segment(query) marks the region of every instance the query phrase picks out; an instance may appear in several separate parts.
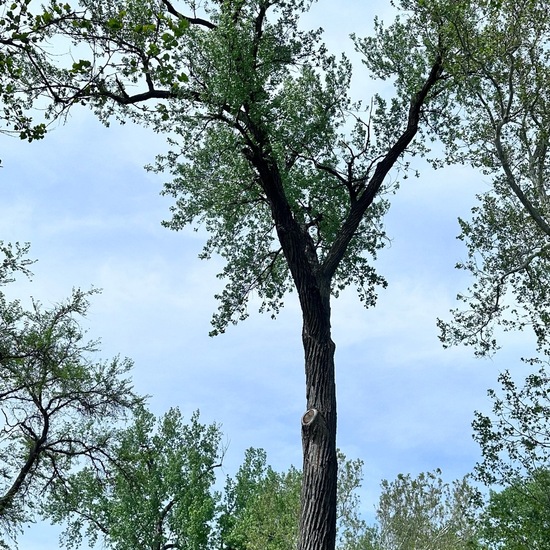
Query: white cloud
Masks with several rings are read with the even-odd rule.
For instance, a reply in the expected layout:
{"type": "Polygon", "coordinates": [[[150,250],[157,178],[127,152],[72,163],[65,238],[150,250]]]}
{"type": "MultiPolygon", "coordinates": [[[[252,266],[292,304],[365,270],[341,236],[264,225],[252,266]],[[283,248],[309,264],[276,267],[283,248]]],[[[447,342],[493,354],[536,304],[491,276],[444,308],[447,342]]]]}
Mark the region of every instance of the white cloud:
{"type": "MultiPolygon", "coordinates": [[[[168,216],[168,200],[158,196],[163,178],[144,173],[142,167],[164,148],[164,140],[145,130],[128,127],[103,128],[83,109],[40,143],[26,144],[0,137],[3,145],[0,193],[0,238],[32,241],[31,257],[39,257],[33,284],[22,280],[8,290],[14,295],[33,294],[48,304],[67,296],[72,286],[102,286],[104,294],[94,299],[87,323],[91,337],[103,337],[103,358],[119,353],[134,358],[136,388],[152,395],[151,405],[158,415],[172,406],[180,406],[186,416],[199,407],[205,421],[218,421],[231,444],[226,457],[226,471],[233,474],[247,446],[266,447],[271,462],[280,469],[299,464],[301,450],[299,420],[305,406],[301,320],[294,293],[276,322],[257,314],[251,305],[251,318],[214,340],[208,337],[210,316],[217,306],[212,296],[222,283],[214,277],[221,265],[215,260],[201,263],[196,257],[201,248],[201,235],[186,231],[176,234],[160,227],[160,221],[168,216]]],[[[361,457],[366,461],[365,507],[372,506],[381,477],[392,478],[397,472],[429,470],[437,466],[459,476],[472,466],[477,452],[471,441],[469,424],[474,409],[486,404],[485,393],[525,340],[517,336],[511,354],[497,357],[494,363],[474,361],[470,350],[443,351],[437,339],[436,316],[444,316],[467,280],[452,267],[464,250],[456,240],[456,215],[467,215],[476,189],[484,184],[470,172],[459,168],[434,173],[424,168],[421,179],[407,179],[395,197],[386,222],[393,244],[381,253],[378,270],[389,279],[389,289],[381,290],[378,307],[365,311],[351,289],[333,304],[339,408],[339,443],[350,458],[361,457]]],[[[351,2],[346,6],[327,1],[318,3],[318,22],[341,29],[331,46],[349,49],[347,34],[371,19],[363,3],[351,2]]],[[[370,94],[369,83],[361,77],[356,83],[361,94],[370,94]]],[[[38,539],[21,547],[38,550],[38,539]]]]}

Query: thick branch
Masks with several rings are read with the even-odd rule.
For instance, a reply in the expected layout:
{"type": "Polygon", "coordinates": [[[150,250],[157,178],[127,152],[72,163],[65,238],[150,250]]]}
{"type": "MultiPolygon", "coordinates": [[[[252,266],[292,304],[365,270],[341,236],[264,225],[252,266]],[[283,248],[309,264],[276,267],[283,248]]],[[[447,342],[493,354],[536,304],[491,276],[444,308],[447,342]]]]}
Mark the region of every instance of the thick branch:
{"type": "Polygon", "coordinates": [[[111,99],[117,103],[124,105],[130,105],[146,101],[150,99],[169,99],[174,97],[174,94],[168,90],[160,90],[152,89],[146,92],[130,96],[125,92],[119,95],[105,89],[101,89],[98,93],[102,96],[111,99]]]}
{"type": "Polygon", "coordinates": [[[169,13],[170,13],[179,19],[185,20],[191,24],[200,25],[208,28],[213,29],[217,28],[217,26],[209,21],[199,18],[195,18],[183,15],[182,13],[178,12],[168,0],[161,0],[166,7],[169,13]]]}
{"type": "Polygon", "coordinates": [[[47,439],[49,428],[49,417],[44,413],[44,423],[41,435],[39,439],[35,440],[30,448],[25,462],[21,468],[16,478],[6,493],[0,497],[0,517],[4,515],[9,510],[13,503],[13,500],[22,489],[28,475],[37,462],[43,450],[42,448],[47,439]]]}
{"type": "Polygon", "coordinates": [[[495,139],[495,148],[505,174],[507,183],[534,220],[537,225],[546,235],[550,237],[550,226],[543,217],[539,211],[527,197],[517,183],[509,163],[501,141],[501,136],[502,122],[497,128],[495,139]]]}
{"type": "Polygon", "coordinates": [[[378,164],[374,173],[367,186],[356,202],[351,205],[350,211],[322,266],[325,277],[330,280],[334,274],[346,252],[348,246],[359,226],[363,217],[379,191],[385,178],[398,159],[404,152],[415,136],[418,130],[422,109],[431,90],[441,78],[443,71],[443,61],[440,54],[436,59],[421,89],[412,99],[408,115],[407,128],[378,164]]]}

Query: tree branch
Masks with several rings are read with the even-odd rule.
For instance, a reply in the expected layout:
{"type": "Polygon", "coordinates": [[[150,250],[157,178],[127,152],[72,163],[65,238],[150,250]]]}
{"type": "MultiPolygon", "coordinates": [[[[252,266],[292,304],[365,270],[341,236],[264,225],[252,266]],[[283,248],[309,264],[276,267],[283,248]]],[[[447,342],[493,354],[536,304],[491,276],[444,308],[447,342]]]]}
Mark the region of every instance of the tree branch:
{"type": "Polygon", "coordinates": [[[385,178],[397,160],[405,151],[417,133],[423,106],[426,102],[430,92],[441,78],[443,73],[443,60],[440,53],[433,64],[431,70],[422,87],[413,98],[409,109],[407,125],[406,129],[378,164],[374,173],[365,189],[358,198],[356,202],[352,204],[347,218],[341,228],[322,265],[322,270],[326,278],[331,279],[345,254],[348,246],[359,226],[365,213],[374,200],[385,178]]]}
{"type": "Polygon", "coordinates": [[[184,20],[192,24],[203,26],[209,29],[216,29],[217,27],[216,25],[209,21],[201,18],[197,18],[186,16],[181,13],[175,9],[171,3],[167,0],[162,0],[163,4],[167,7],[167,11],[179,19],[184,20]]]}
{"type": "Polygon", "coordinates": [[[520,201],[529,213],[538,226],[546,235],[550,237],[550,226],[545,220],[539,211],[527,197],[517,183],[513,173],[501,140],[501,134],[504,121],[501,121],[501,123],[497,125],[495,139],[495,146],[499,160],[500,161],[505,174],[507,183],[520,201]]]}

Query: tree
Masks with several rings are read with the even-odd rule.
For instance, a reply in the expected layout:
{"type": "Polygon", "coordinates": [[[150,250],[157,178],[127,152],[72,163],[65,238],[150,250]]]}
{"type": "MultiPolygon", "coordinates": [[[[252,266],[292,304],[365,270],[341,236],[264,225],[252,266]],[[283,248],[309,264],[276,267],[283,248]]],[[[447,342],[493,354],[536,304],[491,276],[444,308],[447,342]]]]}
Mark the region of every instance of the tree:
{"type": "Polygon", "coordinates": [[[477,538],[475,515],[479,494],[470,484],[467,478],[456,481],[451,485],[443,482],[440,469],[433,472],[422,473],[416,478],[401,474],[392,482],[382,481],[382,492],[377,512],[378,532],[375,538],[375,548],[382,550],[405,550],[413,548],[419,550],[457,550],[474,548],[477,538]]]}
{"type": "MultiPolygon", "coordinates": [[[[393,481],[382,480],[382,492],[377,509],[377,523],[369,527],[359,515],[360,499],[357,493],[362,477],[362,464],[360,460],[350,461],[339,451],[337,546],[338,550],[393,550],[414,548],[418,550],[472,550],[479,547],[478,542],[480,538],[478,517],[481,504],[481,494],[472,486],[468,477],[449,484],[443,482],[440,471],[422,473],[416,478],[401,474],[393,481]]],[[[226,495],[231,503],[224,518],[229,520],[224,526],[230,525],[232,537],[225,538],[227,548],[242,550],[261,548],[277,550],[291,550],[296,547],[291,537],[285,540],[279,535],[285,532],[297,536],[299,509],[298,494],[299,476],[291,478],[290,474],[300,473],[292,469],[286,474],[277,474],[265,465],[265,452],[250,450],[236,478],[236,483],[230,481],[226,495]],[[291,483],[272,483],[273,479],[284,480],[292,479],[291,483]]]]}
{"type": "Polygon", "coordinates": [[[235,550],[288,550],[296,548],[299,534],[300,491],[302,476],[300,471],[292,467],[287,472],[279,473],[267,465],[267,457],[265,451],[251,448],[246,451],[245,458],[234,479],[228,477],[226,482],[220,516],[218,521],[219,527],[220,548],[235,550]]]}
{"type": "Polygon", "coordinates": [[[344,454],[338,449],[338,464],[337,519],[337,549],[342,550],[370,550],[371,546],[367,543],[372,540],[374,529],[367,526],[366,522],[361,518],[360,512],[361,504],[360,497],[358,493],[363,479],[363,469],[364,463],[361,459],[347,460],[344,454]]]}
{"type": "Polygon", "coordinates": [[[220,432],[218,426],[200,424],[197,411],[185,425],[179,409],[170,409],[158,422],[151,413],[142,408],[135,413],[132,425],[118,431],[111,444],[112,465],[108,470],[99,472],[93,468],[86,468],[54,484],[51,498],[45,507],[45,517],[55,522],[68,524],[62,538],[64,547],[75,548],[80,545],[84,535],[92,546],[99,540],[108,548],[115,550],[132,550],[139,548],[158,550],[177,548],[196,550],[212,548],[211,533],[216,507],[216,499],[212,491],[216,468],[220,466],[223,452],[220,446],[220,432]]]}
{"type": "Polygon", "coordinates": [[[491,491],[489,501],[482,515],[482,535],[490,548],[519,549],[547,548],[550,511],[549,490],[550,476],[548,468],[550,463],[550,431],[548,421],[550,417],[550,379],[542,366],[538,371],[527,376],[523,387],[518,387],[508,370],[498,376],[502,391],[489,390],[488,395],[493,400],[492,417],[476,412],[474,423],[474,439],[481,445],[482,461],[476,465],[476,477],[489,486],[497,484],[504,488],[499,492],[491,491]]]}
{"type": "MultiPolygon", "coordinates": [[[[89,306],[89,298],[97,292],[74,290],[68,300],[46,310],[35,300],[30,311],[25,310],[19,301],[9,301],[4,293],[0,292],[0,406],[2,413],[0,428],[0,529],[14,537],[22,521],[32,520],[54,482],[65,480],[73,470],[85,461],[97,471],[108,467],[110,459],[107,449],[113,426],[142,401],[133,391],[127,375],[132,366],[131,360],[118,358],[105,362],[93,362],[92,357],[98,350],[97,342],[83,342],[84,334],[77,320],[77,316],[85,316],[89,306]]],[[[24,257],[28,247],[11,246],[0,243],[4,258],[0,265],[0,284],[11,281],[15,270],[28,271],[29,261],[24,257]]]]}
{"type": "MultiPolygon", "coordinates": [[[[288,471],[279,473],[267,465],[267,455],[262,449],[247,449],[244,462],[234,478],[227,478],[220,515],[218,520],[221,548],[235,550],[295,550],[299,537],[301,471],[291,467],[288,471]]],[[[363,461],[359,460],[347,460],[342,452],[338,451],[337,545],[338,550],[365,550],[371,547],[365,543],[373,532],[359,516],[360,500],[357,490],[361,487],[363,461]]]]}
{"type": "Polygon", "coordinates": [[[491,490],[489,500],[483,512],[481,520],[481,537],[489,549],[515,550],[542,550],[548,548],[548,534],[550,530],[550,472],[546,470],[536,470],[528,477],[514,480],[499,492],[491,490]]]}
{"type": "Polygon", "coordinates": [[[80,101],[88,101],[104,121],[114,114],[170,133],[173,150],[159,159],[155,169],[171,171],[173,178],[164,191],[175,198],[171,219],[165,225],[175,231],[190,223],[203,224],[211,232],[202,257],[218,253],[228,261],[221,275],[228,284],[219,296],[220,308],[213,320],[213,333],[223,332],[229,324],[247,316],[247,301],[253,292],[263,301],[262,308],[277,314],[285,294],[296,289],[303,315],[302,333],[305,358],[307,412],[302,416],[302,438],[304,451],[300,550],[333,550],[336,533],[336,393],[334,379],[334,347],[330,326],[330,296],[353,284],[367,307],[375,303],[375,287],[386,283],[374,270],[370,261],[385,242],[380,220],[388,205],[380,196],[393,186],[385,178],[405,154],[423,150],[414,140],[421,125],[434,119],[434,113],[446,107],[443,60],[449,47],[445,33],[435,29],[427,43],[418,44],[416,37],[418,19],[430,17],[422,7],[401,26],[402,34],[392,41],[380,35],[361,48],[374,75],[387,77],[401,61],[413,68],[406,86],[397,74],[403,97],[388,104],[376,96],[372,109],[362,115],[347,96],[351,64],[344,58],[339,62],[319,44],[320,33],[300,31],[297,18],[308,5],[302,0],[235,0],[197,4],[192,1],[177,8],[169,0],[140,2],[83,1],[79,11],[52,3],[48,11],[56,21],[55,35],[89,47],[90,55],[64,67],[40,59],[43,89],[61,109],[80,101]],[[67,12],[55,17],[58,8],[67,12]]]}
{"type": "Polygon", "coordinates": [[[151,125],[156,131],[168,131],[173,149],[152,168],[171,172],[173,179],[164,190],[176,200],[167,227],[177,230],[188,224],[204,225],[210,234],[202,257],[218,253],[228,262],[220,275],[228,284],[219,296],[220,308],[213,320],[213,333],[223,332],[229,324],[247,316],[247,300],[253,292],[262,300],[262,308],[277,314],[287,291],[297,291],[303,316],[307,411],[302,418],[304,469],[300,549],[333,549],[336,530],[336,402],[334,379],[334,346],[330,329],[330,298],[349,285],[356,286],[365,305],[374,304],[377,286],[386,284],[370,263],[385,240],[380,221],[388,205],[381,195],[392,188],[386,177],[392,168],[407,166],[403,154],[427,153],[425,138],[441,138],[447,147],[447,161],[470,162],[494,175],[494,194],[486,197],[473,222],[463,222],[463,236],[470,244],[470,261],[463,265],[479,278],[467,300],[471,311],[457,314],[456,324],[441,324],[445,343],[466,341],[485,353],[496,346],[490,324],[502,318],[507,329],[532,324],[542,346],[547,313],[544,289],[547,225],[545,221],[547,56],[547,3],[530,0],[435,1],[403,0],[398,3],[402,15],[387,27],[377,20],[374,36],[354,41],[373,77],[395,81],[396,96],[389,101],[377,95],[370,110],[362,112],[347,96],[351,68],[345,58],[338,62],[319,45],[319,33],[299,31],[298,17],[307,6],[303,0],[234,0],[174,5],[168,0],[92,2],[82,2],[79,10],[52,2],[47,9],[50,33],[89,47],[89,56],[63,66],[27,51],[27,62],[38,66],[36,85],[62,110],[80,101],[89,102],[104,122],[113,115],[151,125]],[[506,287],[509,283],[521,307],[504,320],[506,287]]]}
{"type": "MultiPolygon", "coordinates": [[[[212,491],[215,469],[221,465],[220,433],[218,427],[199,424],[197,412],[188,425],[184,425],[178,409],[172,409],[157,422],[152,414],[142,408],[136,412],[133,424],[118,431],[110,447],[111,467],[102,473],[89,467],[54,483],[49,498],[42,511],[43,516],[55,523],[66,523],[67,527],[62,536],[62,544],[69,549],[79,547],[84,538],[92,547],[99,541],[108,548],[119,550],[142,548],[165,550],[170,548],[252,550],[293,550],[299,538],[301,472],[293,467],[280,474],[267,465],[266,453],[260,449],[247,449],[244,461],[234,478],[227,477],[223,495],[212,491]]],[[[368,530],[358,515],[359,499],[355,492],[360,485],[362,461],[348,461],[339,451],[338,548],[342,550],[359,550],[366,547],[361,542],[368,530]]]]}
{"type": "Polygon", "coordinates": [[[468,248],[468,260],[457,266],[472,273],[474,282],[467,292],[458,296],[466,307],[454,311],[453,323],[440,322],[443,340],[447,345],[462,342],[475,346],[477,354],[492,353],[499,346],[495,330],[499,325],[506,331],[532,327],[536,336],[539,350],[549,353],[550,304],[547,297],[549,266],[550,213],[548,200],[550,100],[550,53],[546,47],[550,29],[549,2],[537,1],[486,0],[478,3],[465,12],[457,9],[452,19],[459,45],[459,52],[449,70],[462,84],[454,96],[462,114],[453,130],[442,136],[448,147],[448,160],[469,163],[493,178],[490,190],[478,196],[479,204],[472,211],[472,220],[460,219],[461,236],[468,248]]]}
{"type": "Polygon", "coordinates": [[[512,480],[533,476],[539,470],[548,468],[550,461],[550,428],[548,422],[550,415],[550,378],[543,367],[537,372],[527,376],[524,386],[519,389],[508,370],[500,375],[501,395],[490,389],[488,393],[493,402],[492,418],[476,411],[473,424],[475,440],[481,445],[482,461],[475,467],[478,478],[488,485],[497,484],[506,485],[512,480]]]}

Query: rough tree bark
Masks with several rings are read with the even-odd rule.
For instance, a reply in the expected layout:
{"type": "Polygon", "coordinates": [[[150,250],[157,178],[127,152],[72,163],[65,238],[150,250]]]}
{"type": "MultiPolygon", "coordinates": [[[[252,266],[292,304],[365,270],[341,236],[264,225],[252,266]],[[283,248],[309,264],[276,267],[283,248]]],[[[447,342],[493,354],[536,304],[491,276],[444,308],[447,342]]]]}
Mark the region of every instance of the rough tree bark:
{"type": "MultiPolygon", "coordinates": [[[[331,337],[330,284],[331,278],[326,276],[320,264],[311,235],[295,219],[284,191],[276,161],[269,156],[268,137],[264,135],[249,157],[261,177],[261,184],[269,203],[279,239],[297,290],[303,317],[302,337],[305,359],[305,368],[307,411],[302,418],[303,474],[299,550],[331,550],[335,548],[336,530],[336,501],[337,471],[336,438],[337,416],[334,355],[335,345],[331,337]]],[[[253,133],[257,136],[262,135],[261,129],[255,128],[253,133]]]]}
{"type": "Polygon", "coordinates": [[[314,326],[304,320],[302,335],[305,355],[307,411],[302,418],[303,469],[302,502],[300,529],[300,550],[332,549],[335,545],[336,529],[336,485],[337,477],[336,432],[337,420],[334,358],[335,346],[331,338],[330,327],[330,313],[328,299],[319,305],[319,316],[314,326]]]}

